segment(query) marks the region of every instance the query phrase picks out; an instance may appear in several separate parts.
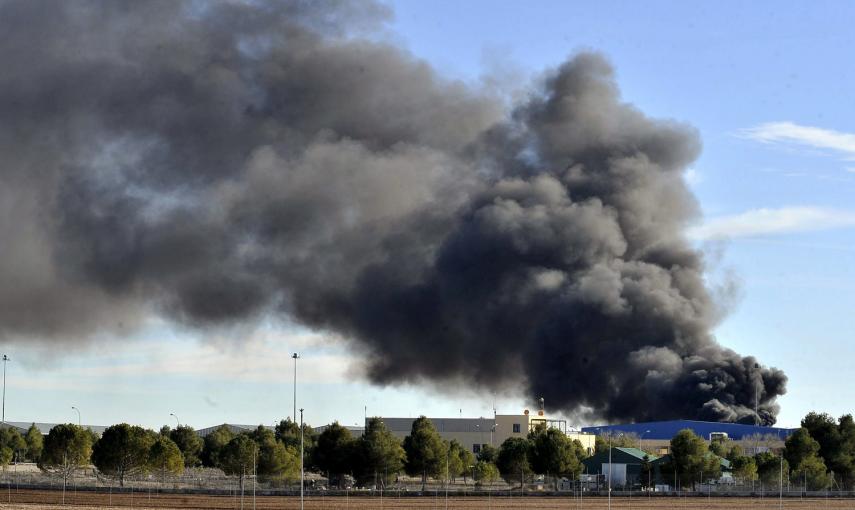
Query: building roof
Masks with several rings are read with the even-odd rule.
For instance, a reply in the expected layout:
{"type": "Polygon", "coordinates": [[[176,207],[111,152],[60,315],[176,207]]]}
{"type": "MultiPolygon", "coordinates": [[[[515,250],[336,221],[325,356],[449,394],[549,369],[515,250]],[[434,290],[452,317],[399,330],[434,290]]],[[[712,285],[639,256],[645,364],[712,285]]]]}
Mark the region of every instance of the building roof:
{"type": "MultiPolygon", "coordinates": [[[[348,430],[352,435],[357,436],[362,436],[365,431],[365,427],[359,426],[344,425],[338,424],[342,427],[348,430]]],[[[332,424],[328,424],[320,426],[313,428],[314,432],[320,434],[327,430],[332,424]]]]}
{"type": "Polygon", "coordinates": [[[644,461],[645,455],[648,459],[648,461],[652,461],[658,458],[656,455],[649,454],[642,450],[637,448],[623,447],[616,447],[613,449],[619,451],[636,458],[640,461],[644,461]]]}
{"type": "MultiPolygon", "coordinates": [[[[43,435],[47,435],[53,427],[60,425],[57,423],[33,422],[7,421],[3,424],[0,424],[0,426],[6,426],[17,429],[21,434],[25,434],[27,432],[31,425],[35,425],[36,427],[43,435]]],[[[99,425],[84,425],[81,426],[98,434],[102,434],[107,427],[99,425]]]]}
{"type": "MultiPolygon", "coordinates": [[[[729,471],[731,468],[731,463],[728,459],[718,456],[711,452],[707,452],[706,457],[713,456],[718,458],[722,470],[729,471]]],[[[671,456],[670,454],[666,454],[652,462],[654,464],[666,464],[670,462],[671,456]]]]}
{"type": "MultiPolygon", "coordinates": [[[[615,464],[642,464],[647,456],[647,462],[652,462],[659,458],[657,456],[636,448],[614,447],[611,450],[611,461],[615,464]]],[[[583,460],[583,464],[588,467],[588,473],[600,472],[601,464],[606,463],[609,458],[609,453],[607,449],[583,460]]]]}
{"type": "MultiPolygon", "coordinates": [[[[495,422],[494,417],[488,418],[428,418],[440,434],[445,433],[480,432],[489,433],[495,422]]],[[[390,432],[395,433],[411,433],[412,425],[416,418],[382,417],[380,418],[390,432]]]]}
{"type": "Polygon", "coordinates": [[[766,436],[770,435],[779,437],[782,441],[797,429],[769,427],[732,423],[710,422],[686,420],[665,421],[583,427],[581,431],[597,434],[618,433],[633,434],[643,440],[669,440],[677,434],[681,429],[689,429],[706,440],[710,440],[710,434],[725,432],[729,438],[736,440],[744,439],[755,435],[766,436]]]}
{"type": "Polygon", "coordinates": [[[225,425],[233,434],[238,434],[255,431],[260,426],[269,430],[274,430],[274,427],[265,425],[232,424],[228,423],[221,424],[195,430],[198,436],[204,437],[225,425]]]}

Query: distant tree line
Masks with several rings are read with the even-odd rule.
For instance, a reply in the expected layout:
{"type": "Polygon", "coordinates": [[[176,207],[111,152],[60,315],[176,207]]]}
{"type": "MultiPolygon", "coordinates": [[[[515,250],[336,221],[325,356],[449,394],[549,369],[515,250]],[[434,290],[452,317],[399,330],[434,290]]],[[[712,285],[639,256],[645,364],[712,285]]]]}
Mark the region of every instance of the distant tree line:
{"type": "MultiPolygon", "coordinates": [[[[44,437],[34,424],[22,436],[14,427],[0,427],[0,465],[27,460],[38,463],[39,468],[67,480],[78,469],[91,465],[122,486],[128,478],[147,473],[162,477],[181,473],[185,468],[212,467],[239,478],[242,485],[248,475],[275,484],[291,484],[300,478],[300,425],[290,420],[282,420],[272,429],[262,427],[237,434],[224,424],[202,438],[188,425],[156,431],[123,423],[108,427],[99,437],[89,429],[70,424],[57,425],[44,437]]],[[[444,441],[429,419],[423,416],[414,421],[410,432],[401,442],[386,427],[381,418],[369,418],[363,435],[355,438],[348,429],[335,422],[318,435],[310,426],[303,424],[304,469],[325,474],[334,486],[353,483],[383,487],[393,484],[401,473],[421,479],[423,486],[429,479],[471,482],[487,487],[501,478],[512,484],[524,484],[536,475],[574,479],[580,476],[587,453],[582,444],[555,428],[536,427],[525,437],[508,438],[497,448],[485,444],[476,455],[456,441],[444,441]]],[[[813,491],[833,487],[849,490],[855,489],[855,422],[850,414],[835,420],[832,416],[812,412],[802,420],[801,427],[787,438],[782,452],[763,451],[749,456],[740,445],[726,438],[708,443],[689,430],[682,430],[671,441],[668,462],[658,461],[658,475],[685,487],[720,476],[722,458],[729,460],[733,476],[749,483],[758,482],[771,487],[784,478],[813,491]]],[[[638,437],[631,435],[596,438],[596,452],[605,452],[609,446],[642,448],[638,437]]],[[[653,452],[649,452],[642,465],[642,485],[653,480],[653,452]]]]}

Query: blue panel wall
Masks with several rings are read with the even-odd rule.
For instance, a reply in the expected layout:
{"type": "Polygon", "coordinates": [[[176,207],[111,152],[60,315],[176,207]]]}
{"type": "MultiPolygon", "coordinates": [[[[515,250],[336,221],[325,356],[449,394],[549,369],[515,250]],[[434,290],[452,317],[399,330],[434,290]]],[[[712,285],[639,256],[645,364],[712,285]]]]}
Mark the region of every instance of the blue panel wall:
{"type": "Polygon", "coordinates": [[[708,441],[712,432],[726,432],[729,438],[739,440],[755,434],[766,435],[774,435],[783,440],[796,429],[757,426],[732,423],[708,422],[684,420],[674,420],[672,421],[649,422],[642,423],[583,427],[581,431],[596,434],[613,433],[631,433],[643,439],[652,440],[669,440],[682,429],[690,429],[708,441]]]}

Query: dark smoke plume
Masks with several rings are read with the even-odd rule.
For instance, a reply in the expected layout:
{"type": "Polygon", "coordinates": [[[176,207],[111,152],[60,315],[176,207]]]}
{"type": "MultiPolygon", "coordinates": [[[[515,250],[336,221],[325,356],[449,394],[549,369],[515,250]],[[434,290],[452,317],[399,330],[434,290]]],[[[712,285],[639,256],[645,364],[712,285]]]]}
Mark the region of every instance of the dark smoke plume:
{"type": "Polygon", "coordinates": [[[30,0],[0,2],[0,243],[0,337],[5,341],[33,341],[121,334],[156,314],[199,328],[280,316],[351,338],[376,383],[467,381],[491,389],[519,379],[527,392],[569,412],[585,409],[610,420],[689,418],[754,422],[755,394],[759,394],[759,422],[773,424],[787,377],[718,345],[709,333],[719,314],[703,279],[703,259],[682,234],[698,210],[681,173],[700,151],[698,136],[689,126],[650,119],[620,99],[611,67],[599,54],[580,54],[551,72],[509,113],[502,98],[438,76],[427,64],[371,35],[390,14],[382,6],[350,2],[65,2],[30,0]]]}

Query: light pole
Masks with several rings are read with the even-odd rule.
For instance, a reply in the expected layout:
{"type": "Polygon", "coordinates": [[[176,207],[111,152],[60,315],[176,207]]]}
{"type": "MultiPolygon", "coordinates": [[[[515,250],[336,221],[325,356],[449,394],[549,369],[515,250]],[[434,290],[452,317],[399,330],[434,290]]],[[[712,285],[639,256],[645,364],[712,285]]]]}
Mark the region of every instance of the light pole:
{"type": "MultiPolygon", "coordinates": [[[[300,465],[301,475],[300,484],[301,482],[300,491],[300,506],[301,510],[303,510],[304,506],[304,448],[303,425],[303,413],[304,409],[300,408],[300,465]]],[[[296,365],[297,353],[294,354],[295,360],[295,367],[296,365]]]]}
{"type": "Polygon", "coordinates": [[[77,407],[73,406],[71,408],[77,412],[78,418],[78,425],[80,428],[81,424],[81,418],[80,411],[77,407]]]}
{"type": "MultiPolygon", "coordinates": [[[[781,477],[779,482],[778,493],[778,508],[784,508],[784,449],[786,448],[781,448],[781,477]]],[[[781,432],[779,429],[778,434],[778,441],[782,440],[781,439],[781,432]]],[[[787,479],[789,480],[789,475],[787,475],[787,479]]]]}
{"type": "Polygon", "coordinates": [[[294,352],[291,357],[292,357],[294,361],[294,375],[293,398],[293,412],[292,416],[296,421],[296,405],[297,383],[297,361],[299,357],[298,353],[294,352]]]}
{"type": "Polygon", "coordinates": [[[171,416],[175,418],[177,423],[177,427],[180,428],[180,421],[177,415],[173,413],[170,413],[170,417],[171,416]]]}
{"type": "MultiPolygon", "coordinates": [[[[649,463],[647,467],[648,469],[648,495],[650,494],[651,484],[651,470],[649,465],[649,463]]],[[[639,442],[643,441],[644,435],[651,432],[652,431],[648,429],[643,432],[639,438],[639,442]]],[[[640,445],[643,446],[643,444],[640,445]]]]}
{"type": "MultiPolygon", "coordinates": [[[[609,452],[608,487],[607,485],[608,493],[608,509],[611,510],[611,492],[612,470],[612,448],[611,443],[612,439],[612,435],[613,434],[609,433],[609,452]]],[[[623,432],[617,435],[619,437],[623,436],[623,432]]]]}
{"type": "Polygon", "coordinates": [[[3,364],[3,382],[2,405],[2,423],[5,424],[5,399],[6,377],[6,363],[11,360],[5,353],[2,358],[3,364]]]}
{"type": "MultiPolygon", "coordinates": [[[[481,420],[483,420],[483,416],[476,425],[476,428],[478,432],[479,438],[479,443],[483,444],[483,432],[481,428],[481,420]]],[[[479,452],[481,448],[479,444],[479,452]]]]}

